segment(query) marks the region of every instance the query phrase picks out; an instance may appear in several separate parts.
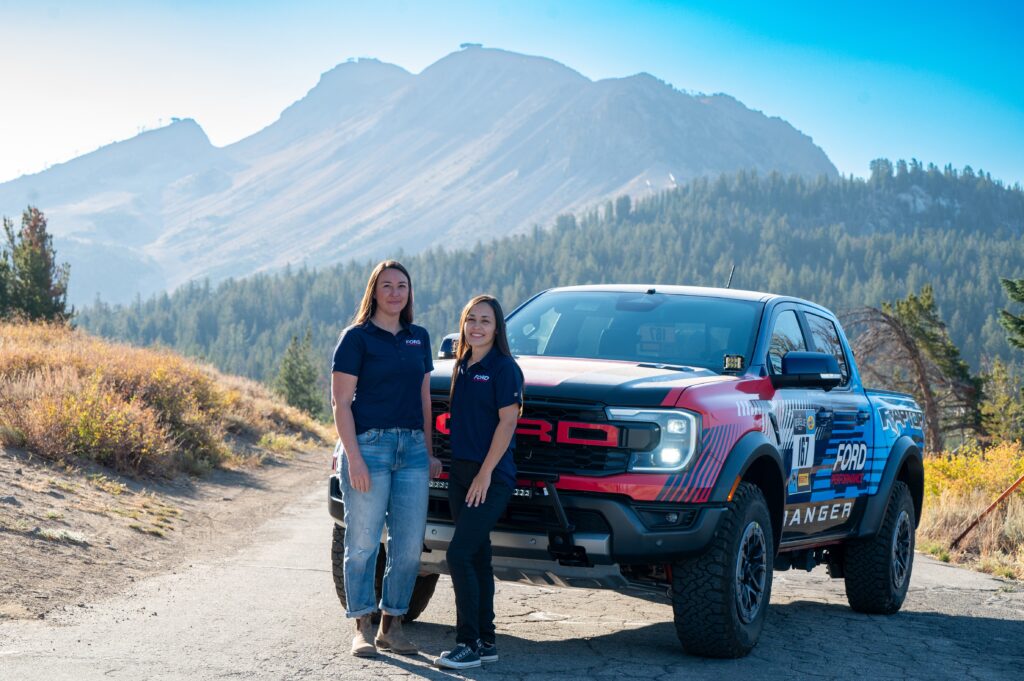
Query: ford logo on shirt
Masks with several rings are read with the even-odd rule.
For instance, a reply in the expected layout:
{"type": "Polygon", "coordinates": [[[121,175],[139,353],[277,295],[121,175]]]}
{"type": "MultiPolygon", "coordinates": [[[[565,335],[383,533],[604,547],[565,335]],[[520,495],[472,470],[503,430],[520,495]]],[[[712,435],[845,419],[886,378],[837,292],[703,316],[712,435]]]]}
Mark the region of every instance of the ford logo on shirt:
{"type": "Polygon", "coordinates": [[[421,346],[423,342],[419,339],[407,339],[406,341],[406,345],[413,346],[421,346]]]}
{"type": "Polygon", "coordinates": [[[473,380],[477,382],[485,382],[489,381],[490,377],[487,375],[485,375],[478,374],[473,376],[473,380]]]}

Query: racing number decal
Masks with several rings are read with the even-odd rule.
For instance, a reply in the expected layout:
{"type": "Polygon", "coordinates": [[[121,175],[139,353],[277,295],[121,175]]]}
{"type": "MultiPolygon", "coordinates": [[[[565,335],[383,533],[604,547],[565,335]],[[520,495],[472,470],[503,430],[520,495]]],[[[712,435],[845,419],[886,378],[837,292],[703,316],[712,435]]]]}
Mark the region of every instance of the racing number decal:
{"type": "Polygon", "coordinates": [[[792,451],[792,472],[814,466],[816,426],[814,411],[806,410],[802,417],[798,414],[794,421],[792,451]]]}

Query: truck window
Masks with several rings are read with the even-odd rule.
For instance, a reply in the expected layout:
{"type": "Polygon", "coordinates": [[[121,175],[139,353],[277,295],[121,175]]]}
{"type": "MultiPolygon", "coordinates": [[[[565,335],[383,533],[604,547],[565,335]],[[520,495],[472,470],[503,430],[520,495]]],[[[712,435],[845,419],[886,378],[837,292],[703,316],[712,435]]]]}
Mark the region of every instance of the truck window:
{"type": "Polygon", "coordinates": [[[774,373],[779,374],[782,369],[782,357],[789,351],[802,351],[807,349],[805,341],[795,312],[791,310],[785,310],[778,315],[773,328],[769,348],[769,361],[774,373]]]}
{"type": "Polygon", "coordinates": [[[564,291],[543,294],[508,318],[508,330],[511,349],[515,354],[604,359],[650,363],[659,363],[706,368],[716,372],[723,371],[724,355],[739,355],[745,358],[744,366],[748,365],[763,304],[754,301],[686,295],[634,293],[617,291],[564,291]]]}
{"type": "Polygon", "coordinates": [[[844,351],[837,328],[831,320],[809,312],[805,312],[805,317],[810,328],[815,348],[819,352],[831,354],[837,361],[843,378],[842,385],[847,385],[850,374],[844,351]]]}

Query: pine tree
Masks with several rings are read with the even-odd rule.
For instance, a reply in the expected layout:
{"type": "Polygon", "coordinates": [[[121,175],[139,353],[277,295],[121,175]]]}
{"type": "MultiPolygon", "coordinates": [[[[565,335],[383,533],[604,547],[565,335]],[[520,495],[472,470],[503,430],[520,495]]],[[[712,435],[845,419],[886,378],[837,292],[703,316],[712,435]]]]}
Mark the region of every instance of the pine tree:
{"type": "Polygon", "coordinates": [[[997,358],[993,363],[990,373],[986,377],[985,398],[981,405],[982,420],[989,435],[994,441],[1024,441],[1024,396],[1019,377],[1004,363],[997,358]]]}
{"type": "Polygon", "coordinates": [[[13,222],[4,217],[3,226],[7,242],[3,255],[4,264],[0,269],[0,276],[4,281],[7,313],[29,320],[43,320],[63,323],[70,319],[75,311],[67,309],[66,302],[69,268],[67,264],[57,265],[51,236],[47,231],[47,220],[41,211],[30,206],[23,212],[20,231],[15,232],[13,222]]]}
{"type": "Polygon", "coordinates": [[[962,358],[937,310],[932,285],[925,285],[919,294],[909,294],[906,299],[883,303],[881,308],[865,308],[846,315],[851,327],[867,327],[855,343],[855,354],[862,374],[884,385],[912,393],[924,411],[927,449],[932,452],[942,452],[946,433],[960,429],[983,435],[984,427],[980,405],[983,398],[983,380],[971,374],[969,366],[962,358]]]}
{"type": "Polygon", "coordinates": [[[9,256],[6,249],[0,248],[0,320],[4,319],[10,314],[12,305],[11,292],[12,286],[11,282],[12,276],[11,269],[9,263],[9,256]]]}
{"type": "MultiPolygon", "coordinates": [[[[1006,310],[999,310],[999,321],[1006,331],[1008,342],[1015,347],[1024,349],[1024,315],[1015,315],[1006,310]]],[[[1017,280],[1002,278],[1001,283],[1011,300],[1017,303],[1024,303],[1024,279],[1017,280]]]]}
{"type": "Polygon", "coordinates": [[[324,403],[317,387],[317,372],[312,358],[311,333],[308,328],[301,342],[297,335],[293,335],[291,341],[285,351],[281,361],[280,369],[274,384],[276,391],[291,405],[313,416],[320,416],[324,410],[324,403]]]}

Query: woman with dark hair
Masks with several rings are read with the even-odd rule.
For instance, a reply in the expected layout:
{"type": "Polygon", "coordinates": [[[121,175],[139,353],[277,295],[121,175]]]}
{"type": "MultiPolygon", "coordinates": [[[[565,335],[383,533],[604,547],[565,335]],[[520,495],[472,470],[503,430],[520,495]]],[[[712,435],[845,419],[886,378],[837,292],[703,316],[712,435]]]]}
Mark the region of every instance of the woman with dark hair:
{"type": "Polygon", "coordinates": [[[436,659],[438,667],[458,669],[480,666],[481,661],[497,661],[493,605],[494,585],[489,535],[508,504],[516,484],[513,438],[522,404],[523,374],[512,356],[507,339],[504,315],[498,302],[493,296],[481,295],[472,299],[462,311],[459,336],[450,389],[450,439],[452,454],[448,495],[455,531],[446,555],[456,597],[456,646],[436,659]]]}
{"type": "Polygon", "coordinates": [[[345,524],[344,577],[347,617],[357,620],[350,653],[357,656],[375,656],[378,647],[400,653],[416,653],[418,648],[405,637],[400,624],[408,608],[418,570],[425,529],[429,479],[441,473],[441,462],[431,454],[431,408],[428,379],[433,367],[427,330],[413,324],[413,291],[409,273],[400,263],[390,260],[379,263],[371,274],[359,309],[351,325],[342,332],[333,358],[332,399],[335,426],[343,448],[340,469],[345,524]],[[387,556],[380,601],[376,603],[374,578],[379,544],[386,519],[388,531],[387,556]],[[383,612],[379,630],[375,633],[371,616],[379,609],[383,612]]]}

